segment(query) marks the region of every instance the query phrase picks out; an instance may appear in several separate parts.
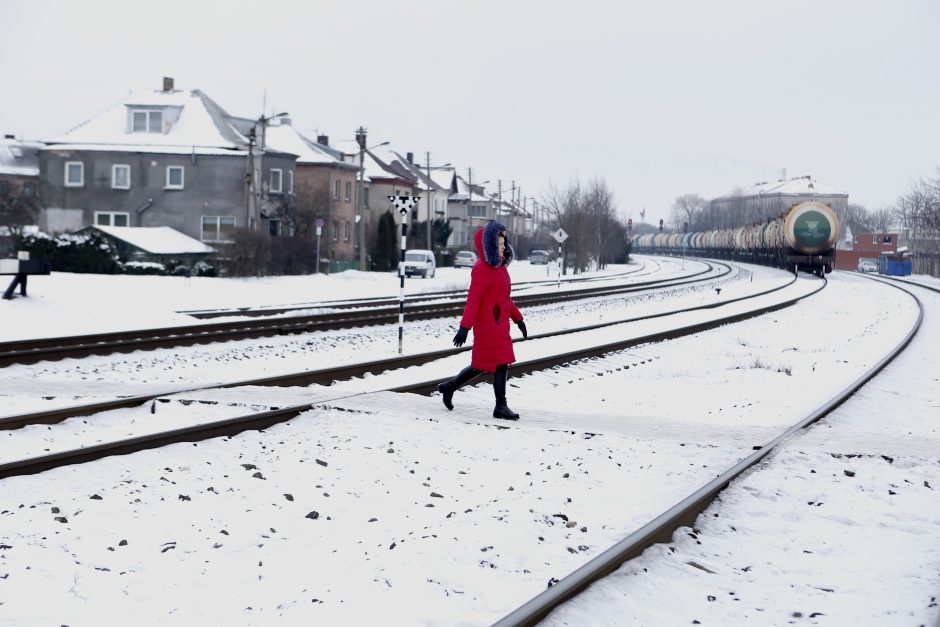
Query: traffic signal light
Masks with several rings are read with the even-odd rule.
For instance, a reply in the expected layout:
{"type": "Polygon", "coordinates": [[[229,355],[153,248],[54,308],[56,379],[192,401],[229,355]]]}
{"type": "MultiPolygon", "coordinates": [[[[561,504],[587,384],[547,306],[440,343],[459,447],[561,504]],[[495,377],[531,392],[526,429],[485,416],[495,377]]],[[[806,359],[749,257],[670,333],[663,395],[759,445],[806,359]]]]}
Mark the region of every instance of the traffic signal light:
{"type": "Polygon", "coordinates": [[[663,230],[664,221],[665,220],[661,219],[659,221],[659,229],[661,233],[663,230]]]}
{"type": "Polygon", "coordinates": [[[628,230],[632,230],[632,226],[633,222],[631,217],[628,221],[627,226],[628,224],[628,230]]]}

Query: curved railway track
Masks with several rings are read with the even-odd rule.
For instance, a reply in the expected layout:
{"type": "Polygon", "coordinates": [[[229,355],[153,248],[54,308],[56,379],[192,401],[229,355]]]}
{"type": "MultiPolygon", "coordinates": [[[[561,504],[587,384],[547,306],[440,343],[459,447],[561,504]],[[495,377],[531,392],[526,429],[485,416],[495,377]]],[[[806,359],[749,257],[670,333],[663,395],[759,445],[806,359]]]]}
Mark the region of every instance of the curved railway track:
{"type": "MultiPolygon", "coordinates": [[[[27,364],[41,361],[184,346],[214,342],[397,323],[399,307],[396,299],[380,299],[368,301],[349,301],[343,307],[333,304],[330,312],[297,316],[208,323],[194,325],[87,335],[15,341],[0,343],[0,367],[13,364],[27,364]]],[[[622,285],[590,287],[536,294],[519,294],[513,299],[521,306],[529,307],[603,296],[611,296],[646,290],[678,287],[722,278],[730,274],[732,268],[728,264],[703,262],[706,269],[662,280],[638,282],[622,285]]],[[[410,321],[459,316],[463,310],[464,291],[422,295],[407,300],[406,317],[410,321]],[[441,294],[460,295],[460,299],[440,302],[441,294]]]]}
{"type": "Polygon", "coordinates": [[[715,499],[728,484],[767,456],[792,434],[813,424],[833,411],[887,366],[908,346],[919,329],[924,315],[924,306],[916,295],[904,288],[888,283],[913,298],[919,310],[916,322],[905,336],[883,357],[849,384],[808,415],[801,418],[769,442],[661,514],[558,582],[495,623],[495,627],[518,627],[535,625],[556,608],[575,597],[591,584],[611,574],[626,562],[640,555],[643,551],[657,543],[670,542],[675,531],[684,526],[693,526],[695,520],[715,499]]]}
{"type": "MultiPolygon", "coordinates": [[[[184,442],[195,442],[221,436],[230,436],[247,430],[262,429],[290,419],[314,407],[341,400],[343,395],[332,399],[319,399],[315,402],[238,417],[22,460],[0,464],[0,479],[11,476],[32,474],[54,468],[184,442]]],[[[514,364],[513,371],[515,375],[556,367],[578,360],[600,356],[642,344],[682,337],[788,307],[822,290],[827,283],[821,279],[816,289],[771,304],[647,335],[625,339],[514,364]]],[[[335,380],[421,364],[469,350],[458,348],[404,357],[387,359],[285,376],[233,383],[217,387],[229,387],[255,385],[275,385],[288,386],[318,383],[328,385],[335,380]]],[[[0,418],[0,428],[13,429],[27,425],[58,422],[70,417],[87,415],[107,410],[135,406],[154,401],[156,395],[127,398],[71,408],[0,418]]],[[[590,326],[531,336],[530,340],[545,338],[602,328],[624,323],[714,308],[755,298],[787,288],[796,282],[794,278],[784,285],[755,294],[714,303],[629,319],[602,323],[590,326]]],[[[396,387],[387,387],[384,391],[430,394],[443,379],[433,379],[396,387]]]]}

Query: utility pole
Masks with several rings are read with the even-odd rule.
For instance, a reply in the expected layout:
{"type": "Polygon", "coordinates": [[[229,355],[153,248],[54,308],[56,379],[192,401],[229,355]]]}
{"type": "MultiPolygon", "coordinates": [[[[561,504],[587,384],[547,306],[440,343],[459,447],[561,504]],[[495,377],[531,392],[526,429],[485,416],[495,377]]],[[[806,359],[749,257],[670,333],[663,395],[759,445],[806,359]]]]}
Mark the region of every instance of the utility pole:
{"type": "Polygon", "coordinates": [[[361,126],[357,129],[355,137],[359,147],[359,175],[357,188],[356,217],[357,222],[356,229],[359,252],[359,269],[363,271],[367,270],[366,265],[364,234],[363,197],[364,189],[364,156],[366,144],[366,129],[361,126]]]}
{"type": "Polygon", "coordinates": [[[427,236],[427,248],[433,252],[432,237],[432,208],[433,206],[432,193],[433,182],[431,176],[431,170],[430,153],[429,150],[426,154],[426,162],[428,182],[427,220],[426,224],[427,236]]]}
{"type": "Polygon", "coordinates": [[[256,136],[255,126],[252,126],[248,135],[248,144],[247,167],[245,176],[246,190],[245,206],[246,210],[245,228],[250,228],[252,215],[251,202],[254,192],[254,160],[253,149],[256,136]]]}

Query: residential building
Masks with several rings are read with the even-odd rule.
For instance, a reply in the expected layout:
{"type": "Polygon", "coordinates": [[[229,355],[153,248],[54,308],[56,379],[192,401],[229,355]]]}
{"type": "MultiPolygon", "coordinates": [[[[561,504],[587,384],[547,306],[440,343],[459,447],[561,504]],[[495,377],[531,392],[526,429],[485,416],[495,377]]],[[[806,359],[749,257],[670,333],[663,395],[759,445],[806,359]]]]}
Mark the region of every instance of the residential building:
{"type": "Polygon", "coordinates": [[[785,214],[790,207],[801,202],[815,200],[829,205],[839,215],[844,215],[848,201],[848,193],[821,183],[809,175],[788,179],[782,178],[775,182],[759,182],[711,200],[709,204],[709,212],[715,223],[709,225],[713,228],[736,227],[746,223],[765,220],[785,214]]]}
{"type": "MultiPolygon", "coordinates": [[[[416,219],[423,222],[438,220],[447,220],[448,198],[455,173],[455,168],[449,164],[442,166],[435,166],[429,163],[427,158],[425,164],[415,162],[414,153],[406,152],[404,158],[400,153],[392,151],[397,159],[390,165],[403,168],[415,182],[415,194],[421,196],[416,213],[416,219]]],[[[413,242],[412,246],[416,248],[428,248],[427,240],[423,242],[413,242]]],[[[428,234],[425,230],[425,239],[428,234]]]]}
{"type": "MultiPolygon", "coordinates": [[[[356,261],[355,239],[357,178],[358,168],[356,164],[345,160],[341,152],[330,147],[328,136],[320,135],[315,142],[292,127],[289,119],[285,118],[276,125],[268,126],[266,132],[266,144],[278,151],[297,154],[295,172],[286,183],[285,191],[294,196],[296,208],[310,210],[309,215],[315,215],[324,221],[321,231],[321,256],[333,261],[348,263],[356,261]]],[[[298,225],[282,216],[272,216],[272,224],[279,229],[277,233],[272,229],[272,234],[297,235],[298,225]]],[[[315,233],[303,233],[304,237],[315,237],[315,233]]]]}
{"type": "Polygon", "coordinates": [[[496,210],[497,202],[485,194],[485,188],[477,184],[471,184],[465,179],[459,175],[455,175],[451,192],[448,201],[448,218],[450,222],[452,231],[448,243],[448,247],[458,250],[465,249],[473,249],[474,244],[473,239],[474,233],[488,221],[496,219],[496,210]]]}
{"type": "Polygon", "coordinates": [[[126,227],[169,226],[200,241],[214,243],[231,241],[235,228],[267,229],[269,217],[263,211],[269,195],[276,194],[293,175],[296,155],[270,150],[257,135],[263,132],[263,122],[232,117],[200,90],[175,90],[173,78],[164,78],[162,90],[137,91],[96,117],[49,141],[40,152],[40,192],[44,205],[40,226],[49,233],[77,230],[90,225],[126,227]]]}
{"type": "MultiPolygon", "coordinates": [[[[392,207],[389,196],[415,196],[417,191],[416,183],[407,170],[394,163],[397,159],[396,155],[389,151],[376,152],[374,148],[362,152],[362,210],[362,230],[366,251],[366,270],[371,268],[370,260],[376,248],[379,218],[392,207]]],[[[347,158],[360,167],[360,155],[359,146],[353,141],[338,142],[338,146],[347,158]]],[[[400,218],[396,215],[396,223],[400,225],[400,218]]]]}

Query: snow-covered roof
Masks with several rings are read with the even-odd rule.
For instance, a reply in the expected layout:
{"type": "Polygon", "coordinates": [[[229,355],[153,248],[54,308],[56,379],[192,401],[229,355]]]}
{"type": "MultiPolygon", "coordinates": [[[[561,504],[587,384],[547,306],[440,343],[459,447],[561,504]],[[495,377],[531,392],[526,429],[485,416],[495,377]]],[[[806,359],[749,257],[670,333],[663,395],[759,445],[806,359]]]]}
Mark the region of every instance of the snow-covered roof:
{"type": "MultiPolygon", "coordinates": [[[[387,153],[379,154],[374,149],[364,151],[364,175],[367,180],[397,178],[406,180],[411,177],[405,172],[393,168],[383,157],[388,158],[387,153]]],[[[359,162],[359,146],[355,141],[347,140],[341,140],[336,142],[336,148],[344,153],[358,168],[359,162]]]]}
{"type": "Polygon", "coordinates": [[[145,252],[153,254],[186,254],[209,253],[216,252],[213,248],[168,226],[154,227],[119,227],[95,225],[87,228],[97,229],[110,236],[123,241],[145,252]]]}
{"type": "Polygon", "coordinates": [[[407,157],[394,150],[389,152],[394,155],[398,163],[410,173],[417,181],[416,187],[421,190],[426,190],[430,187],[433,192],[450,191],[451,180],[454,174],[454,168],[451,166],[443,167],[431,165],[431,175],[429,179],[426,167],[422,164],[408,161],[407,157]]]}
{"type": "Polygon", "coordinates": [[[297,164],[303,164],[345,165],[353,168],[353,164],[339,160],[323,147],[300,133],[290,125],[281,123],[280,125],[268,126],[265,132],[265,148],[297,155],[297,164]]]}
{"type": "Polygon", "coordinates": [[[759,182],[719,197],[715,200],[731,198],[763,197],[777,195],[805,196],[810,195],[833,196],[849,196],[846,192],[821,183],[808,175],[784,180],[773,182],[759,182]]]}
{"type": "Polygon", "coordinates": [[[215,154],[242,151],[247,148],[245,138],[225,118],[229,116],[222,108],[199,90],[185,91],[164,91],[143,90],[134,92],[99,115],[60,135],[48,140],[47,150],[61,149],[65,147],[101,150],[101,146],[107,146],[112,150],[183,154],[215,154]],[[132,132],[130,112],[136,109],[151,111],[163,110],[163,132],[132,132]]]}
{"type": "MultiPolygon", "coordinates": [[[[468,191],[469,187],[467,181],[457,174],[456,179],[457,192],[449,196],[449,199],[457,201],[466,201],[468,197],[468,191]]],[[[470,198],[471,202],[476,202],[480,201],[489,202],[491,199],[485,195],[480,193],[477,191],[481,186],[474,184],[472,194],[470,198]]]]}
{"type": "Polygon", "coordinates": [[[42,148],[43,144],[39,142],[17,140],[13,138],[2,138],[0,142],[0,175],[33,176],[39,176],[39,166],[38,151],[42,148]]]}

